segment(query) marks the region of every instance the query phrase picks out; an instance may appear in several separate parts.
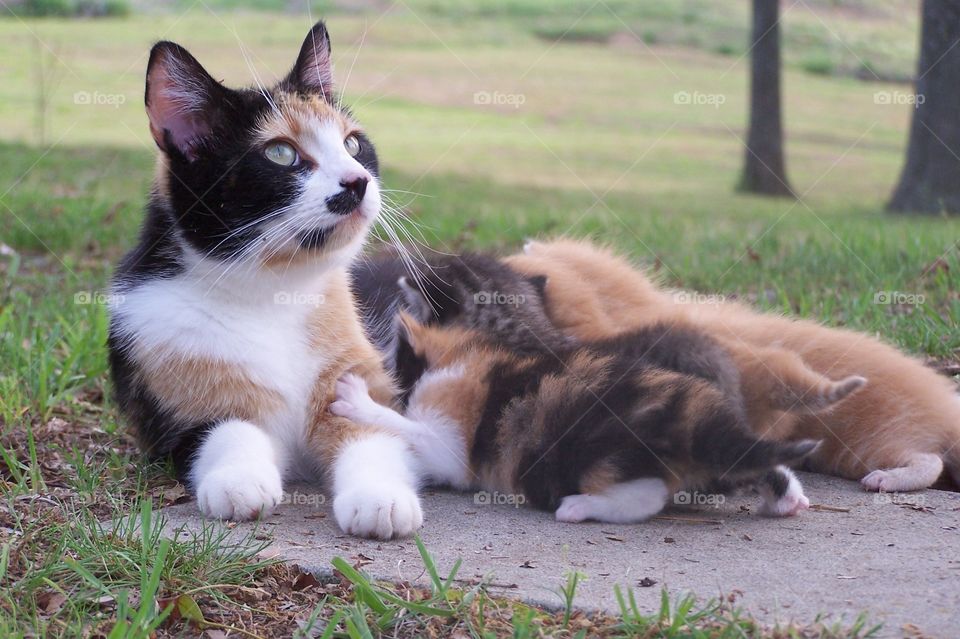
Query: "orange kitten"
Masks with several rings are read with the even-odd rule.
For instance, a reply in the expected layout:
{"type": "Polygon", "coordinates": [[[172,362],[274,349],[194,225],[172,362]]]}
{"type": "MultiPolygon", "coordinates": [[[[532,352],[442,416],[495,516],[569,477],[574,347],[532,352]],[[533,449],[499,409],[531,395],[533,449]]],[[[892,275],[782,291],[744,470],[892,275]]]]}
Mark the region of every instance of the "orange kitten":
{"type": "Polygon", "coordinates": [[[528,243],[523,253],[506,258],[507,264],[528,276],[546,276],[546,307],[554,322],[579,339],[591,339],[678,317],[706,330],[730,350],[740,370],[752,427],[764,438],[822,438],[823,443],[807,461],[817,471],[859,480],[869,490],[900,491],[922,489],[936,482],[945,465],[960,483],[960,401],[952,383],[916,360],[867,335],[848,330],[824,327],[814,322],[761,313],[737,302],[704,302],[656,286],[646,274],[615,253],[585,241],[559,240],[528,243]],[[863,390],[827,411],[805,415],[769,408],[769,401],[790,384],[770,384],[771,370],[786,382],[805,380],[814,396],[824,392],[816,380],[860,375],[870,380],[863,390]]]}

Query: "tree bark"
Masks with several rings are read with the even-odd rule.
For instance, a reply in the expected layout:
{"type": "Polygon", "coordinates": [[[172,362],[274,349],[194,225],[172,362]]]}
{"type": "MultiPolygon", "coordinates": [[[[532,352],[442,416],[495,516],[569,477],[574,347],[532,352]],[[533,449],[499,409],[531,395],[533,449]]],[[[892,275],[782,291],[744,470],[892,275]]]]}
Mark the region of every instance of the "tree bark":
{"type": "Polygon", "coordinates": [[[923,0],[922,19],[915,102],[904,166],[897,186],[888,205],[889,210],[902,213],[960,214],[960,43],[960,0],[923,0]]]}
{"type": "Polygon", "coordinates": [[[782,113],[781,108],[779,0],[753,0],[749,127],[744,168],[739,189],[747,192],[775,196],[794,196],[786,176],[783,146],[782,113]]]}

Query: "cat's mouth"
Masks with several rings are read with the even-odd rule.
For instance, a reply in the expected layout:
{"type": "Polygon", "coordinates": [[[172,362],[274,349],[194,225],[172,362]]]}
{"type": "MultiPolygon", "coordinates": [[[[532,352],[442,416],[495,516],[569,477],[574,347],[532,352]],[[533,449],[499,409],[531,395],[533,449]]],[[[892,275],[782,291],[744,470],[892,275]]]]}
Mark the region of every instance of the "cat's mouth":
{"type": "Polygon", "coordinates": [[[328,248],[331,242],[335,240],[348,241],[353,238],[356,234],[364,231],[369,216],[365,212],[359,205],[356,209],[339,217],[333,225],[325,227],[316,228],[304,231],[296,237],[300,250],[313,251],[328,248]]]}

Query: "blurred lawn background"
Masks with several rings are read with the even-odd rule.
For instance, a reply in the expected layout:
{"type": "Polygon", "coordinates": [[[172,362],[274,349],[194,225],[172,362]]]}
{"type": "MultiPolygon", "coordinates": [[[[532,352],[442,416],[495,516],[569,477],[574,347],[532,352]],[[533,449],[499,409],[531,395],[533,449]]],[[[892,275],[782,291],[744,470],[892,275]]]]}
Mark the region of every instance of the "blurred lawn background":
{"type": "MultiPolygon", "coordinates": [[[[263,544],[255,539],[240,562],[215,537],[176,543],[168,556],[149,534],[105,532],[100,523],[142,511],[142,528],[158,535],[162,523],[146,524],[151,509],[183,499],[183,491],[160,469],[143,463],[111,404],[106,361],[106,315],[101,296],[114,261],[133,244],[153,173],[154,151],[142,105],[143,75],[151,43],[173,39],[190,49],[214,76],[233,86],[272,81],[288,71],[313,20],[326,17],[343,95],[379,147],[385,185],[429,245],[445,252],[477,247],[514,251],[527,236],[578,234],[611,243],[652,269],[665,283],[748,300],[761,307],[865,330],[952,371],[960,364],[960,219],[894,217],[882,210],[898,176],[906,143],[917,41],[917,3],[913,0],[788,0],[782,4],[787,167],[798,201],[737,194],[747,116],[749,4],[746,0],[490,0],[485,2],[422,0],[293,3],[280,0],[180,0],[132,3],[116,0],[0,0],[0,494],[0,636],[85,636],[119,627],[135,613],[103,601],[139,601],[143,620],[158,623],[158,611],[143,584],[154,574],[164,593],[199,592],[205,584],[259,585],[264,570],[248,561],[263,544]],[[107,15],[99,18],[33,17],[29,13],[107,15]]],[[[262,635],[288,636],[304,617],[327,619],[353,603],[351,598],[292,605],[278,594],[268,620],[253,624],[262,635]]],[[[201,600],[204,615],[227,624],[246,623],[249,608],[215,585],[201,600]]],[[[722,626],[713,636],[747,636],[738,624],[722,626]]]]}

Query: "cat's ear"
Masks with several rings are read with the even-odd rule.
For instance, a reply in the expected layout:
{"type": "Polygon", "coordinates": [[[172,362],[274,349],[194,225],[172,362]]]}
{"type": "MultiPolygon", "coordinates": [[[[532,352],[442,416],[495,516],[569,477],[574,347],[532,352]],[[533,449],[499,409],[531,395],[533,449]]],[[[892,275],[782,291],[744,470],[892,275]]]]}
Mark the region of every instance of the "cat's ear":
{"type": "Polygon", "coordinates": [[[399,278],[397,283],[402,292],[407,312],[418,321],[422,323],[427,323],[435,319],[437,314],[435,310],[418,286],[412,285],[405,275],[399,278]]]}
{"type": "Polygon", "coordinates": [[[421,333],[424,329],[423,325],[407,311],[401,310],[396,317],[397,326],[400,337],[410,344],[414,351],[419,351],[421,333]]]}
{"type": "Polygon", "coordinates": [[[229,91],[213,78],[187,50],[175,43],[162,41],[152,47],[146,74],[145,102],[151,133],[158,147],[169,154],[178,153],[190,160],[196,159],[198,150],[210,137],[216,124],[215,119],[222,110],[223,102],[228,99],[229,91]]]}
{"type": "Polygon", "coordinates": [[[329,102],[333,102],[333,96],[334,88],[330,39],[325,24],[321,21],[316,23],[307,35],[303,43],[295,65],[293,69],[288,76],[287,81],[299,92],[309,94],[316,94],[320,95],[329,102]]]}

